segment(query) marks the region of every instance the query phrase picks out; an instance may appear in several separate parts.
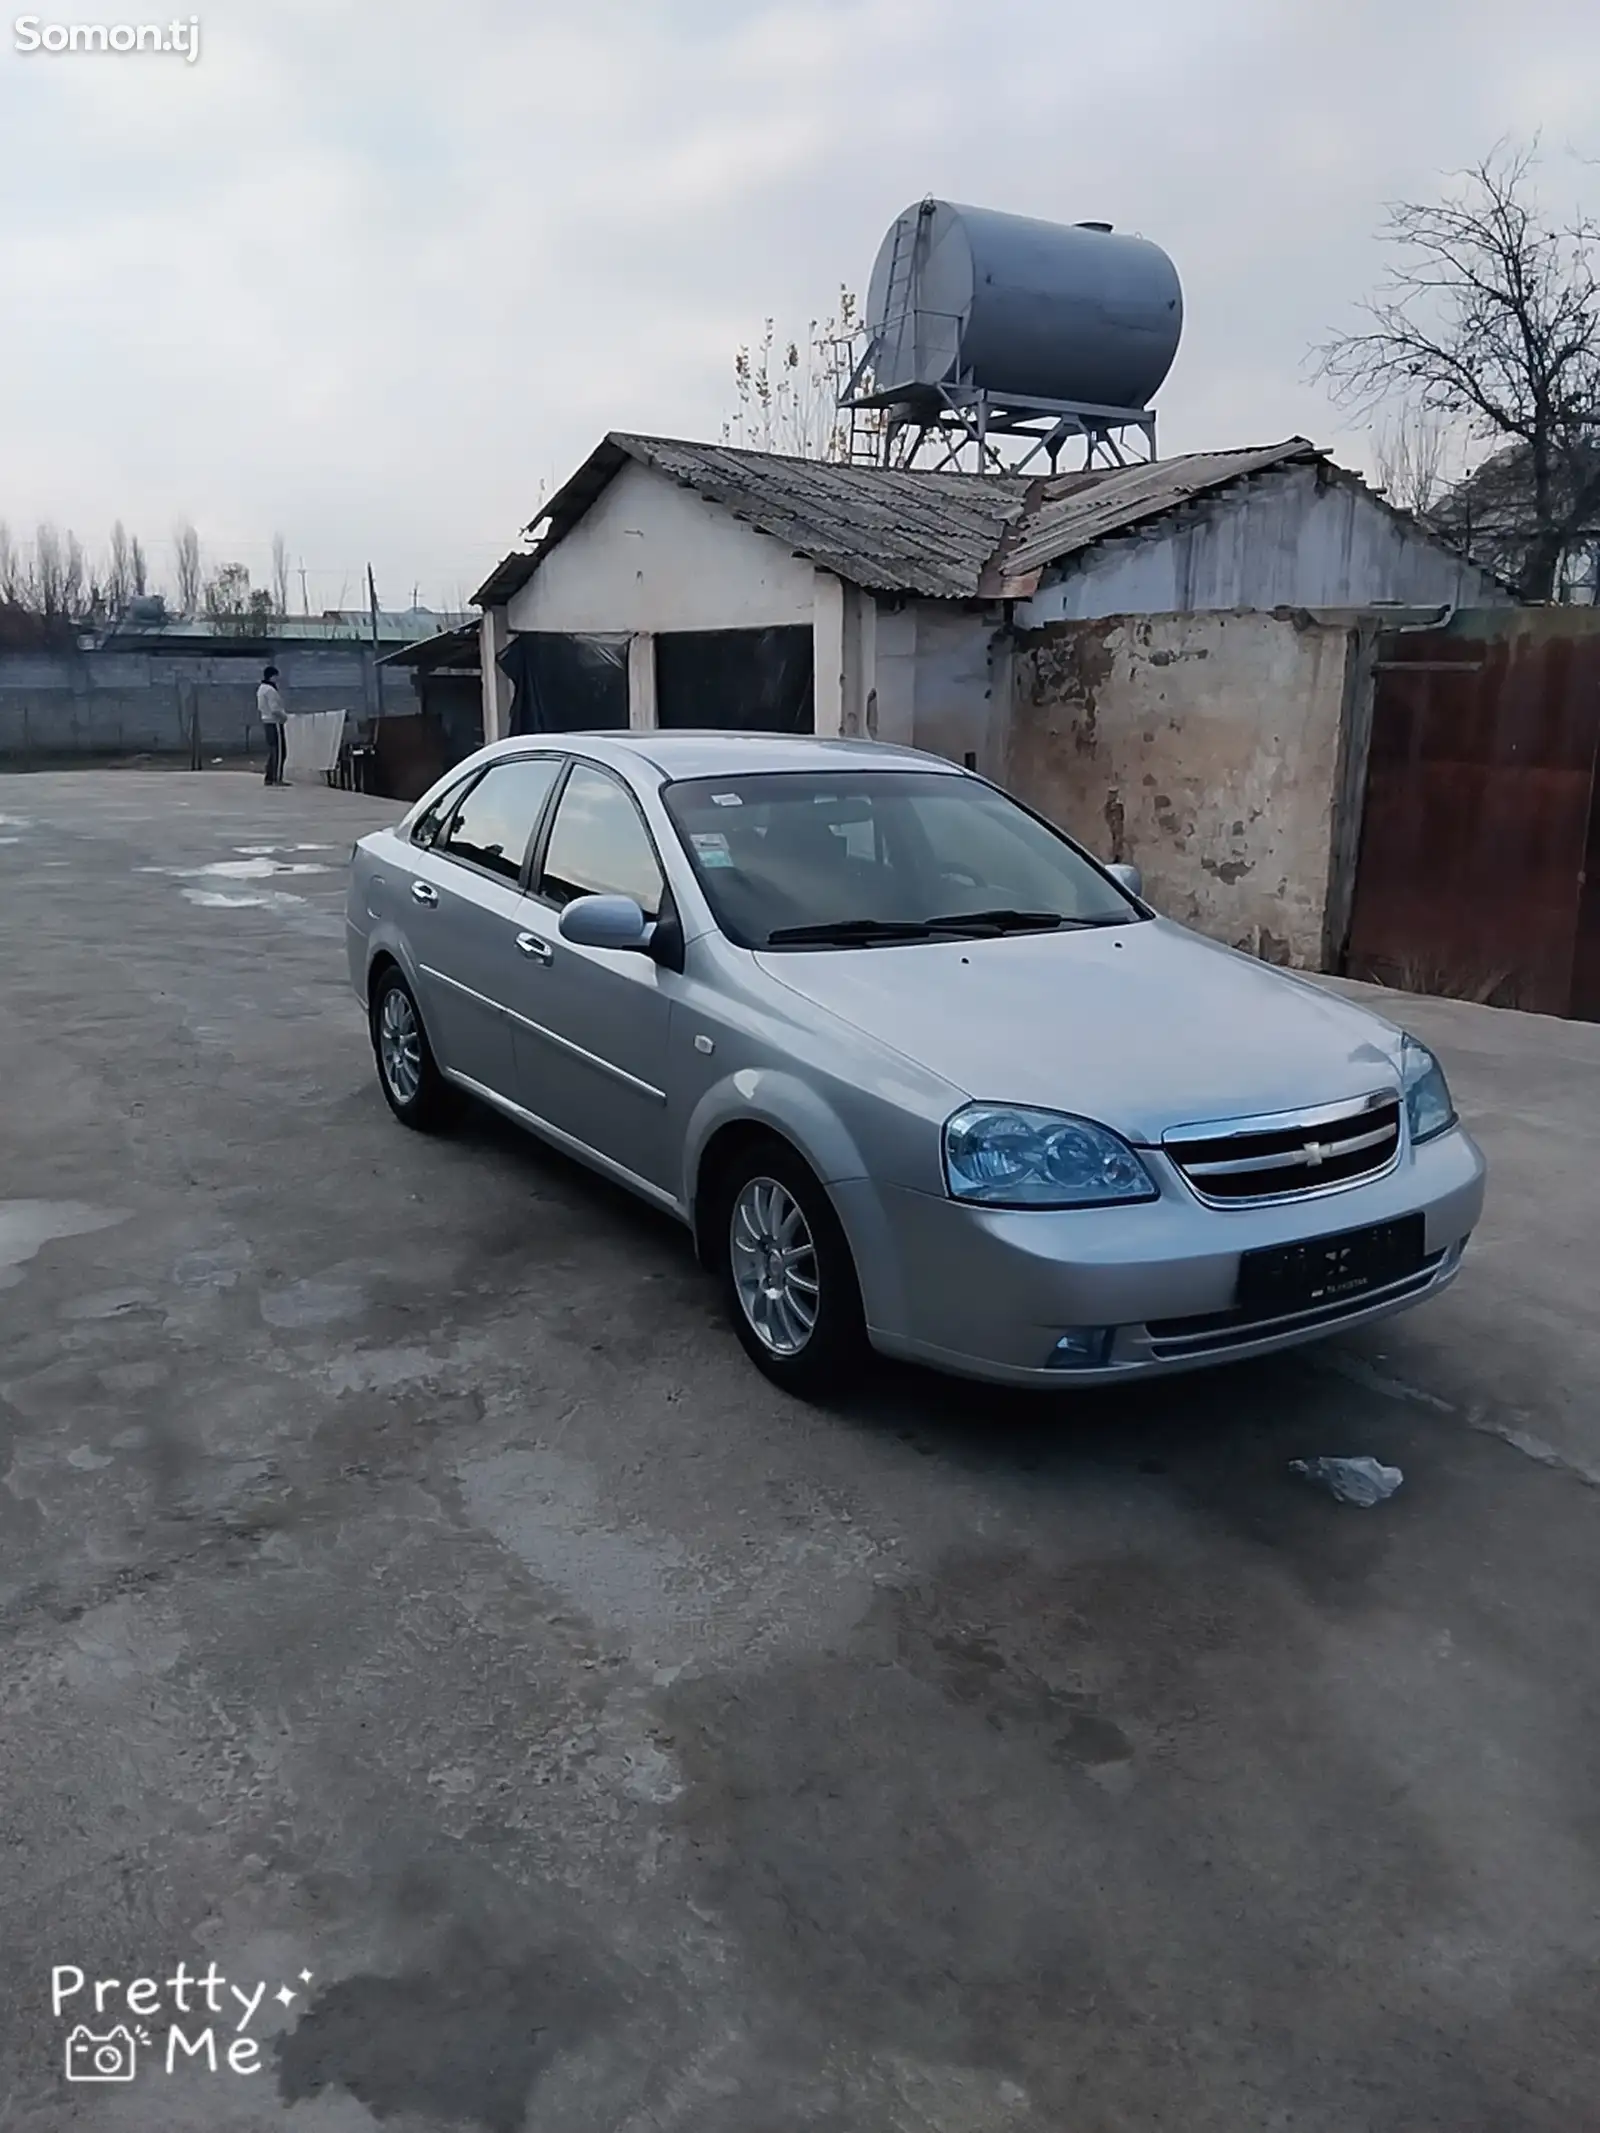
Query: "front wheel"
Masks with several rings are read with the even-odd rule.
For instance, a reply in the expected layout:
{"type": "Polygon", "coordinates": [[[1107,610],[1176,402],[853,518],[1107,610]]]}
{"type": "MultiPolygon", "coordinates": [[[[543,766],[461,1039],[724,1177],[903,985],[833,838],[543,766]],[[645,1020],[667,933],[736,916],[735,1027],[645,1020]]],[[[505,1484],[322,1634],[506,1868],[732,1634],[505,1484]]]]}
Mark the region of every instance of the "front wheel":
{"type": "Polygon", "coordinates": [[[847,1239],[825,1190],[801,1158],[774,1140],[746,1148],[724,1172],[715,1215],[723,1289],[735,1331],[747,1354],[771,1381],[803,1398],[823,1398],[843,1391],[858,1378],[867,1349],[859,1287],[847,1239]]]}
{"type": "Polygon", "coordinates": [[[414,995],[399,969],[391,965],[372,988],[371,1033],[380,1085],[391,1110],[402,1123],[419,1131],[435,1131],[449,1121],[451,1090],[435,1061],[414,995]]]}

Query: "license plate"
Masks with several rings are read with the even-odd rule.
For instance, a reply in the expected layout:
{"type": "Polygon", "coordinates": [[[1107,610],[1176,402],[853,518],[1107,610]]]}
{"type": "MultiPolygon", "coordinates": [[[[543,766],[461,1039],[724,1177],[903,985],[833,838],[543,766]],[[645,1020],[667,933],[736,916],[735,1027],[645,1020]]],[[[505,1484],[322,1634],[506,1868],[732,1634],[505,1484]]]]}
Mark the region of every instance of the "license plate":
{"type": "Polygon", "coordinates": [[[1421,1268],[1425,1242],[1424,1219],[1419,1213],[1378,1225],[1243,1254],[1240,1265],[1238,1306],[1248,1317],[1282,1315],[1338,1303],[1405,1278],[1421,1268]]]}

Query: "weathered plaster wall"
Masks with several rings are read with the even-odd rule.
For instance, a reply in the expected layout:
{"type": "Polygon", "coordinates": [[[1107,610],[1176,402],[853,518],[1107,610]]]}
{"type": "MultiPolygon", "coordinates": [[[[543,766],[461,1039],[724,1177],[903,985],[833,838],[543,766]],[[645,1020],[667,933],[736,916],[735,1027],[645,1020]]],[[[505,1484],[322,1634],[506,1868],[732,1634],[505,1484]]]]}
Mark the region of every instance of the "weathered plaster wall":
{"type": "Polygon", "coordinates": [[[1005,775],[1012,790],[1101,856],[1139,865],[1149,899],[1163,914],[1271,960],[1315,969],[1321,962],[1337,799],[1348,631],[1288,613],[1120,616],[1020,635],[1015,645],[1013,720],[1005,775]]]}
{"type": "Polygon", "coordinates": [[[862,669],[864,690],[861,732],[883,742],[929,750],[961,763],[970,753],[980,771],[995,776],[1002,766],[1010,708],[1009,641],[1002,638],[997,611],[966,609],[948,602],[872,600],[865,596],[862,669]]]}
{"type": "Polygon", "coordinates": [[[949,603],[922,602],[916,608],[913,745],[961,763],[970,755],[976,769],[991,774],[1003,750],[1003,711],[997,715],[992,658],[997,623],[992,616],[949,603]]]}

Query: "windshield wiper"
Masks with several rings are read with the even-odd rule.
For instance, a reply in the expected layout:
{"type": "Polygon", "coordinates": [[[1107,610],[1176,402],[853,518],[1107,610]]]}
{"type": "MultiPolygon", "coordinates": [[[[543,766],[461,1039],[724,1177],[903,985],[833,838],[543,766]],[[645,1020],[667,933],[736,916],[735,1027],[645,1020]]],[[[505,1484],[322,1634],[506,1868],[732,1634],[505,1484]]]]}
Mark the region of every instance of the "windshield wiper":
{"type": "Polygon", "coordinates": [[[862,917],[779,928],[768,933],[767,945],[787,943],[860,944],[878,940],[920,940],[928,937],[929,925],[923,921],[871,919],[862,917]]]}
{"type": "Polygon", "coordinates": [[[962,932],[970,930],[993,933],[1016,931],[1051,930],[1076,922],[1066,920],[1057,912],[999,908],[955,913],[933,917],[924,922],[929,931],[962,932]]]}
{"type": "Polygon", "coordinates": [[[939,935],[995,935],[1016,931],[1052,930],[1084,922],[1066,920],[1057,912],[1019,910],[1010,907],[939,915],[919,920],[855,918],[779,928],[769,934],[768,943],[870,944],[875,941],[926,940],[939,935]]]}

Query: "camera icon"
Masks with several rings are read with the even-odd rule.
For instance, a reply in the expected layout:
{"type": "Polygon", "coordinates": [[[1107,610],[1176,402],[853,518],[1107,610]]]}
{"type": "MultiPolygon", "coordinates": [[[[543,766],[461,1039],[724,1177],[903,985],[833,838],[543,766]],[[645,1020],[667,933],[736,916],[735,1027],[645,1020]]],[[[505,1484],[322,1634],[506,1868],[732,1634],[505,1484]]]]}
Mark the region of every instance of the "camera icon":
{"type": "Polygon", "coordinates": [[[81,2025],[68,2034],[65,2045],[65,2072],[67,2080],[75,2082],[131,2082],[135,2079],[138,2042],[149,2043],[149,2037],[141,2030],[137,2037],[123,2024],[98,2037],[81,2025]]]}

